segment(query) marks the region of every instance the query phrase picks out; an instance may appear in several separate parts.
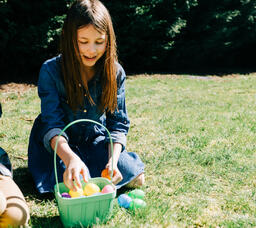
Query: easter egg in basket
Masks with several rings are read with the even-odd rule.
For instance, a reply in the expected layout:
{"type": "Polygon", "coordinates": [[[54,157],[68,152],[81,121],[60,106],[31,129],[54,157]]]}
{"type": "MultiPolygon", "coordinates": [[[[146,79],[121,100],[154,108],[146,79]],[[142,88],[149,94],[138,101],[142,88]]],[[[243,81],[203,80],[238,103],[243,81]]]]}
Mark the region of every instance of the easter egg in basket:
{"type": "Polygon", "coordinates": [[[84,193],[82,188],[77,188],[77,191],[70,190],[69,193],[69,195],[72,197],[70,198],[74,198],[78,197],[83,196],[84,193]]]}
{"type": "Polygon", "coordinates": [[[100,192],[100,190],[99,186],[93,183],[87,183],[84,187],[83,193],[85,196],[89,196],[94,194],[100,192]]]}

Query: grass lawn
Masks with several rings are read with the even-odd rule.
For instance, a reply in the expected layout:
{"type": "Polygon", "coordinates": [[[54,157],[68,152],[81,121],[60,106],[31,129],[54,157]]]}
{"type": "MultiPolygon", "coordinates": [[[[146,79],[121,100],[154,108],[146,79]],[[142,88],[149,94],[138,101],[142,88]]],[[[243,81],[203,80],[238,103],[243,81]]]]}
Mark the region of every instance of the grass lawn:
{"type": "MultiPolygon", "coordinates": [[[[233,75],[222,77],[200,77],[165,75],[141,75],[128,78],[126,85],[126,101],[131,122],[131,126],[128,136],[127,150],[137,152],[145,163],[146,184],[142,188],[146,194],[147,208],[133,213],[121,208],[115,203],[112,216],[106,224],[99,225],[95,227],[229,227],[256,227],[256,78],[254,74],[249,75],[233,75]]],[[[40,104],[36,88],[32,86],[24,90],[13,84],[12,89],[0,91],[0,99],[2,103],[4,113],[0,121],[0,145],[9,153],[14,169],[14,179],[22,189],[31,211],[30,227],[62,227],[53,195],[42,196],[38,195],[33,185],[32,179],[27,169],[27,148],[29,135],[33,121],[40,111],[40,104]]],[[[122,192],[129,192],[127,188],[122,192]]]]}

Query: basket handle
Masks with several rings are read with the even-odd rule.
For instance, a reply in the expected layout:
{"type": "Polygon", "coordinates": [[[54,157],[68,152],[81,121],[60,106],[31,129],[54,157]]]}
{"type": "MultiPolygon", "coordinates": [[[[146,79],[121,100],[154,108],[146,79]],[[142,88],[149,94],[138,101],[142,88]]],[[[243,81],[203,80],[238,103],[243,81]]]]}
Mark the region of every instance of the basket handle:
{"type": "Polygon", "coordinates": [[[111,178],[111,182],[112,184],[113,170],[113,145],[112,138],[110,133],[106,127],[100,123],[96,121],[88,119],[79,119],[70,123],[62,130],[58,136],[55,146],[54,153],[54,166],[55,176],[57,188],[58,193],[60,194],[59,187],[57,172],[56,163],[57,146],[60,138],[60,136],[62,136],[66,129],[67,129],[74,124],[81,122],[89,122],[100,125],[102,127],[106,130],[110,139],[111,150],[112,162],[111,178]]]}

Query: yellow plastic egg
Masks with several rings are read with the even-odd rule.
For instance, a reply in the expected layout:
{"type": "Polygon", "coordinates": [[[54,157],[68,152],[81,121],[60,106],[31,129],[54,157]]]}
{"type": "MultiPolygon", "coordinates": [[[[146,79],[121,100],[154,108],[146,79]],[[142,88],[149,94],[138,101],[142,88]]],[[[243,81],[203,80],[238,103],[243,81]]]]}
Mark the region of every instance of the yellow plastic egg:
{"type": "Polygon", "coordinates": [[[74,198],[78,197],[83,196],[83,189],[82,188],[78,188],[77,191],[70,190],[69,193],[69,195],[72,197],[70,198],[74,198]]]}
{"type": "Polygon", "coordinates": [[[93,183],[89,183],[85,185],[84,190],[83,192],[85,196],[89,196],[94,194],[100,192],[100,188],[95,184],[93,183]]]}

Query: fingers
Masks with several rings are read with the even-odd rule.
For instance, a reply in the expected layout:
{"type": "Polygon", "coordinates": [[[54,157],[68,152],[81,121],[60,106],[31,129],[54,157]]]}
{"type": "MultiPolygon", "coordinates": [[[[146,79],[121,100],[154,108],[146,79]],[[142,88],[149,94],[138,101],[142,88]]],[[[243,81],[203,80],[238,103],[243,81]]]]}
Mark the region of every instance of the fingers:
{"type": "Polygon", "coordinates": [[[64,183],[68,188],[74,190],[72,191],[77,191],[77,188],[82,188],[82,182],[81,184],[80,174],[82,175],[85,182],[88,182],[88,174],[86,165],[77,157],[73,157],[70,161],[63,175],[63,179],[64,183]]]}
{"type": "Polygon", "coordinates": [[[106,169],[111,170],[112,168],[112,164],[113,166],[114,171],[117,167],[117,164],[112,162],[112,158],[110,158],[108,162],[109,163],[107,163],[105,168],[108,168],[106,169]]]}
{"type": "Polygon", "coordinates": [[[64,183],[68,188],[74,190],[72,191],[77,191],[77,187],[81,188],[82,186],[80,179],[78,170],[73,169],[69,170],[71,169],[66,169],[63,175],[63,179],[64,183]]]}
{"type": "Polygon", "coordinates": [[[66,169],[63,175],[63,180],[66,187],[70,189],[74,190],[74,186],[75,187],[73,182],[72,173],[71,174],[70,170],[66,169]]]}
{"type": "Polygon", "coordinates": [[[113,174],[112,181],[114,185],[115,183],[115,185],[122,181],[123,179],[123,177],[119,170],[115,170],[115,172],[113,174]]]}
{"type": "Polygon", "coordinates": [[[74,183],[74,181],[73,182],[73,186],[74,184],[75,185],[76,184],[79,188],[83,187],[82,186],[79,175],[79,172],[75,171],[74,171],[73,175],[73,179],[75,182],[75,184],[74,183]]]}
{"type": "Polygon", "coordinates": [[[86,167],[84,167],[82,168],[80,173],[82,174],[83,179],[87,184],[88,180],[88,175],[86,167]]]}
{"type": "MultiPolygon", "coordinates": [[[[116,184],[123,180],[123,177],[121,173],[117,167],[118,166],[114,166],[113,169],[113,173],[112,180],[113,184],[116,184]]],[[[106,166],[106,167],[108,170],[108,174],[111,178],[112,165],[111,162],[108,162],[106,166]]]]}
{"type": "Polygon", "coordinates": [[[117,170],[118,170],[117,166],[113,166],[112,168],[112,163],[110,162],[108,162],[105,167],[108,171],[108,175],[111,176],[111,172],[113,167],[113,177],[115,175],[116,171],[117,170]]]}
{"type": "Polygon", "coordinates": [[[116,172],[114,168],[113,170],[113,174],[112,171],[112,170],[109,166],[107,169],[108,169],[108,175],[111,177],[112,174],[112,178],[113,178],[116,172]]]}
{"type": "Polygon", "coordinates": [[[106,169],[111,170],[111,169],[112,165],[111,167],[110,163],[107,163],[105,167],[106,169]]]}

